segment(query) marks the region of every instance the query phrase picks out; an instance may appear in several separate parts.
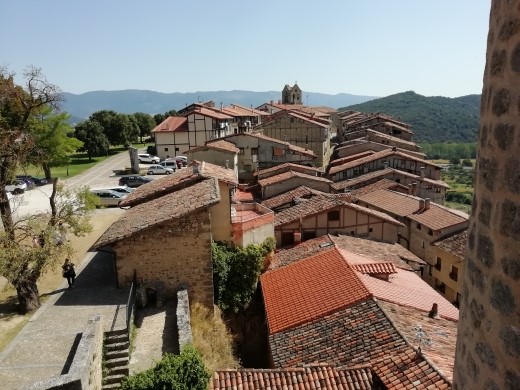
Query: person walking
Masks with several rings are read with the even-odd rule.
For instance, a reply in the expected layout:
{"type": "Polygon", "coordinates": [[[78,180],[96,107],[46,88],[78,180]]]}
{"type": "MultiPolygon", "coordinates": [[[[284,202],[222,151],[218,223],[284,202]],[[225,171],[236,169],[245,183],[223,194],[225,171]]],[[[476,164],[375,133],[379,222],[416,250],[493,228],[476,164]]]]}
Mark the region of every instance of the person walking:
{"type": "Polygon", "coordinates": [[[73,288],[76,274],[75,271],[74,264],[69,261],[71,260],[67,258],[62,266],[63,272],[62,271],[63,277],[65,277],[66,278],[69,286],[69,288],[73,288]]]}

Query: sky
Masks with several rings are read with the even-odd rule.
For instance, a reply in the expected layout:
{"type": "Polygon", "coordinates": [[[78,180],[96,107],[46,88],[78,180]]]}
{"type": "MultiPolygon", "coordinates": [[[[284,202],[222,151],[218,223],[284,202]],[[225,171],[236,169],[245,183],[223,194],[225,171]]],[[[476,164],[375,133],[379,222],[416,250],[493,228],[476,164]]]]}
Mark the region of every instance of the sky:
{"type": "Polygon", "coordinates": [[[345,93],[380,97],[411,90],[422,95],[454,97],[481,93],[491,0],[265,0],[261,1],[241,0],[140,0],[0,0],[0,64],[17,74],[17,81],[22,83],[21,73],[29,64],[41,68],[47,79],[65,92],[80,93],[97,90],[141,89],[167,93],[180,92],[247,90],[252,91],[281,91],[285,85],[297,83],[304,92],[345,93]]]}

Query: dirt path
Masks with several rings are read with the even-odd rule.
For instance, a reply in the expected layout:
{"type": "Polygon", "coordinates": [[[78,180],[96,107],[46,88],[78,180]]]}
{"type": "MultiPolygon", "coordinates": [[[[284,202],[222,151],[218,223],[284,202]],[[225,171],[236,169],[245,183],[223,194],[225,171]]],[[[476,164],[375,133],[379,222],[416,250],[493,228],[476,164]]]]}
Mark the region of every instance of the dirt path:
{"type": "MultiPolygon", "coordinates": [[[[16,310],[16,291],[7,284],[3,277],[0,281],[0,287],[3,287],[0,292],[0,352],[13,339],[30,317],[32,314],[24,315],[19,315],[16,310]]],[[[71,243],[75,249],[75,253],[72,259],[77,269],[81,269],[81,264],[86,254],[94,243],[104,231],[124,213],[124,210],[116,208],[110,209],[99,209],[94,212],[91,221],[93,227],[93,231],[85,237],[71,237],[71,243]]],[[[43,301],[47,298],[45,297],[56,290],[63,281],[60,265],[57,265],[54,269],[50,270],[42,276],[38,283],[39,291],[43,301]]]]}

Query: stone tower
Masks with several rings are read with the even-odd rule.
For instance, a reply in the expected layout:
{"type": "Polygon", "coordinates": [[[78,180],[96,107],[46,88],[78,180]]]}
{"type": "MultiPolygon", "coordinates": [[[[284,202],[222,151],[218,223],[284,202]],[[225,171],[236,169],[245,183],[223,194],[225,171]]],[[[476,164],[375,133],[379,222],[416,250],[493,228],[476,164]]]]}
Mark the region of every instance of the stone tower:
{"type": "Polygon", "coordinates": [[[302,104],[302,92],[301,90],[296,83],[295,83],[293,87],[288,86],[290,85],[285,85],[285,86],[282,92],[282,104],[302,104]]]}
{"type": "Polygon", "coordinates": [[[486,62],[481,103],[480,131],[478,138],[478,156],[475,180],[475,194],[470,225],[459,324],[454,376],[454,389],[520,390],[520,0],[492,0],[486,62]]]}

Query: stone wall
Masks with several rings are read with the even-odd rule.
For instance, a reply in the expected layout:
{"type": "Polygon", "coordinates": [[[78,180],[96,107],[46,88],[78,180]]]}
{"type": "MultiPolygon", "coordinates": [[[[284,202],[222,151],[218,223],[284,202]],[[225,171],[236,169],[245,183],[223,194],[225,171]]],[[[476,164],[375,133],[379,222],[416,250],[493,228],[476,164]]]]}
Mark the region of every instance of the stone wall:
{"type": "Polygon", "coordinates": [[[213,305],[213,283],[211,251],[211,230],[209,211],[205,210],[143,231],[129,238],[121,240],[113,248],[116,255],[116,268],[119,284],[123,286],[131,284],[134,270],[136,270],[138,282],[164,282],[166,296],[173,296],[180,287],[186,285],[193,302],[199,302],[212,309],[213,305]]]}
{"type": "Polygon", "coordinates": [[[45,390],[49,389],[72,390],[100,390],[102,387],[102,361],[103,333],[101,325],[101,316],[97,315],[89,320],[81,338],[68,373],[58,377],[36,383],[28,388],[31,390],[45,390]]]}
{"type": "Polygon", "coordinates": [[[481,100],[481,112],[475,181],[475,193],[468,235],[468,244],[463,285],[454,375],[454,390],[470,389],[507,390],[520,389],[520,130],[520,0],[505,1],[493,0],[491,6],[484,85],[481,100]]]}
{"type": "Polygon", "coordinates": [[[186,289],[182,289],[177,292],[177,303],[176,314],[178,335],[179,345],[179,351],[182,351],[185,345],[192,343],[192,333],[190,319],[189,299],[188,295],[188,291],[186,289]]]}

